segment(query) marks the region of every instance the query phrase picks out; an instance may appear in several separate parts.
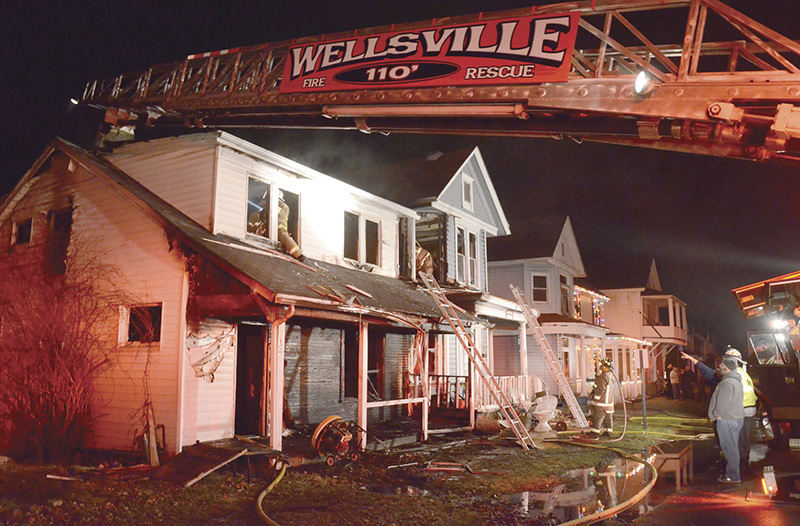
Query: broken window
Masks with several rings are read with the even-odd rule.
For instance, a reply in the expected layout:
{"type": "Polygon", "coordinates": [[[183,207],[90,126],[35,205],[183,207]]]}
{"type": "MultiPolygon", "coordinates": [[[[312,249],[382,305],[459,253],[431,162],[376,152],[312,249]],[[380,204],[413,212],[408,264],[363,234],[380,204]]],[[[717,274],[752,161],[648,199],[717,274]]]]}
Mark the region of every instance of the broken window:
{"type": "Polygon", "coordinates": [[[247,233],[269,238],[270,236],[270,185],[263,181],[252,178],[248,178],[247,219],[247,233]]]}
{"type": "Polygon", "coordinates": [[[379,223],[365,219],[365,261],[370,264],[379,265],[379,223]]]}
{"type": "Polygon", "coordinates": [[[458,282],[465,283],[466,263],[466,251],[465,232],[463,228],[457,228],[457,237],[456,241],[457,255],[457,274],[456,278],[458,282]]]}
{"type": "Polygon", "coordinates": [[[548,302],[548,295],[547,291],[548,287],[547,279],[547,275],[541,274],[532,274],[532,292],[531,296],[533,302],[548,302]]]}
{"type": "Polygon", "coordinates": [[[47,257],[48,271],[54,275],[63,275],[66,271],[66,259],[71,230],[72,218],[72,208],[62,210],[52,211],[48,213],[48,226],[47,257]]]}
{"type": "Polygon", "coordinates": [[[343,253],[344,257],[356,261],[358,260],[359,230],[359,215],[349,212],[344,212],[344,246],[343,253]]]}
{"type": "Polygon", "coordinates": [[[477,236],[471,232],[468,235],[469,242],[468,246],[469,250],[468,258],[469,264],[469,282],[472,286],[477,284],[477,269],[478,271],[477,262],[477,236]]]}
{"type": "Polygon", "coordinates": [[[160,341],[162,310],[161,304],[156,305],[144,306],[133,306],[128,309],[127,338],[127,342],[151,343],[160,341]]]}
{"type": "Polygon", "coordinates": [[[13,223],[13,244],[19,245],[22,244],[26,244],[30,242],[32,237],[32,218],[27,218],[27,219],[13,223]]]}

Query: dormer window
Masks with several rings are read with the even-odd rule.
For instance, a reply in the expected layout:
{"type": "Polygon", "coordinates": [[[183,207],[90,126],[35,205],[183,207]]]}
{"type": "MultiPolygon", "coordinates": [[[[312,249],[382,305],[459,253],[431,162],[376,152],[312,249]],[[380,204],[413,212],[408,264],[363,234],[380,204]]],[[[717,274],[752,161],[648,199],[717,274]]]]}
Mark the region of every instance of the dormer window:
{"type": "Polygon", "coordinates": [[[271,189],[269,183],[252,178],[248,178],[247,220],[247,233],[267,238],[270,237],[270,208],[271,189]]]}
{"type": "Polygon", "coordinates": [[[462,174],[462,205],[466,210],[473,211],[473,180],[472,178],[462,174]]]}

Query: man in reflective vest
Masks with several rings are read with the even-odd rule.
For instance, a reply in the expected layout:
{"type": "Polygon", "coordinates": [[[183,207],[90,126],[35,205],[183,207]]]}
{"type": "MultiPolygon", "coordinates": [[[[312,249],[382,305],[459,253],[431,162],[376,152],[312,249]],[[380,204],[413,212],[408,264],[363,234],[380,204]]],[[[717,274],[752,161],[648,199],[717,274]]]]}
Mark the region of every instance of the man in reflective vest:
{"type": "Polygon", "coordinates": [[[612,386],[612,372],[611,374],[612,363],[610,359],[605,359],[599,362],[600,372],[597,376],[591,395],[594,406],[592,418],[592,431],[606,435],[610,435],[612,427],[612,416],[614,412],[614,404],[611,386],[612,386]]]}
{"type": "Polygon", "coordinates": [[[752,380],[746,371],[746,365],[742,358],[741,352],[734,348],[730,348],[726,351],[725,356],[734,358],[737,362],[739,366],[737,370],[741,379],[743,394],[744,418],[738,441],[741,467],[745,469],[749,468],[749,457],[752,431],[756,415],[756,410],[757,398],[752,380]]]}

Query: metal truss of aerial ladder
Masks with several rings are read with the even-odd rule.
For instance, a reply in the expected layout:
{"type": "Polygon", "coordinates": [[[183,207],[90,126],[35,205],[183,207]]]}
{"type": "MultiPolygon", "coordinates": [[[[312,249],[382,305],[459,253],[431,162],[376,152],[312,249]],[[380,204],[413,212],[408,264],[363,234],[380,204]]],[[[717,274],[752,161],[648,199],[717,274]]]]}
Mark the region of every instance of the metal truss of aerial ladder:
{"type": "Polygon", "coordinates": [[[728,157],[800,164],[800,52],[799,44],[717,0],[585,0],[491,13],[430,20],[408,24],[311,37],[192,56],[183,60],[87,83],[81,102],[106,110],[106,123],[111,126],[142,125],[204,127],[278,127],[359,129],[366,132],[447,133],[565,138],[621,144],[728,157]],[[580,12],[580,27],[568,82],[547,84],[364,90],[282,94],[279,89],[288,47],[297,44],[472,21],[568,11],[580,12]],[[658,23],[665,9],[686,11],[685,27],[670,27],[658,23]],[[634,78],[644,70],[650,82],[635,93],[634,78]],[[734,39],[707,42],[705,35],[734,34],[734,39]]]}

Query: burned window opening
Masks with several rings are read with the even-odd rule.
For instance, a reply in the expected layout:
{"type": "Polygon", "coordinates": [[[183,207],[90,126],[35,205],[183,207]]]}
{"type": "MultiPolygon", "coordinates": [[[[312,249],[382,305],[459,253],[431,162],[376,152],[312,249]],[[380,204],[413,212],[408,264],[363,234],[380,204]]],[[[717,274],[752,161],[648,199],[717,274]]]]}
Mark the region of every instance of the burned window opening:
{"type": "Polygon", "coordinates": [[[66,271],[67,250],[71,233],[72,217],[72,208],[48,212],[48,228],[47,259],[48,271],[54,275],[63,275],[66,271]]]}
{"type": "Polygon", "coordinates": [[[349,212],[344,212],[344,240],[343,255],[345,258],[357,261],[358,259],[359,229],[358,230],[359,219],[359,215],[349,212]]]}
{"type": "Polygon", "coordinates": [[[127,341],[131,343],[152,343],[160,341],[161,324],[162,314],[162,307],[160,303],[159,305],[141,306],[130,307],[129,312],[127,341]]]}
{"type": "Polygon", "coordinates": [[[252,178],[248,178],[247,219],[247,233],[267,238],[270,238],[270,185],[264,182],[252,178]]]}
{"type": "Polygon", "coordinates": [[[28,218],[14,223],[14,231],[12,240],[14,245],[20,245],[30,243],[32,236],[32,218],[28,218]]]}
{"type": "Polygon", "coordinates": [[[366,263],[374,265],[379,265],[379,246],[380,242],[379,229],[379,223],[365,219],[365,259],[366,263]]]}

